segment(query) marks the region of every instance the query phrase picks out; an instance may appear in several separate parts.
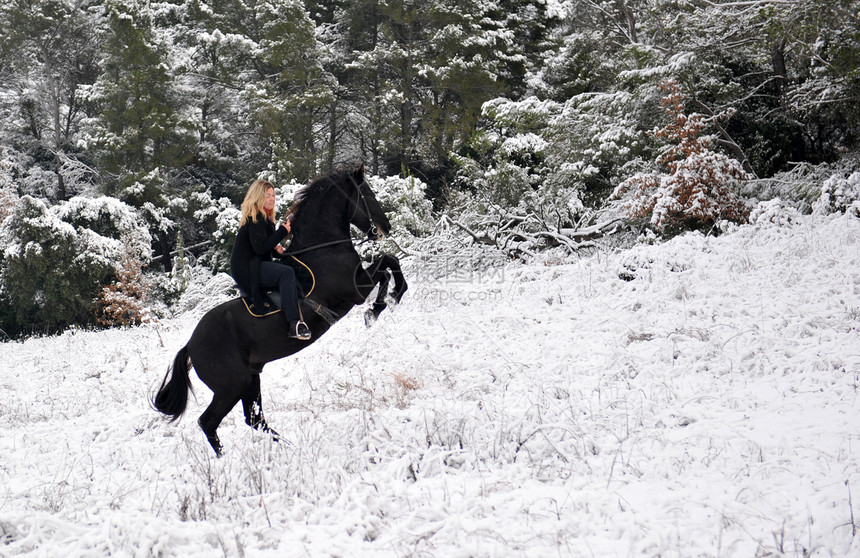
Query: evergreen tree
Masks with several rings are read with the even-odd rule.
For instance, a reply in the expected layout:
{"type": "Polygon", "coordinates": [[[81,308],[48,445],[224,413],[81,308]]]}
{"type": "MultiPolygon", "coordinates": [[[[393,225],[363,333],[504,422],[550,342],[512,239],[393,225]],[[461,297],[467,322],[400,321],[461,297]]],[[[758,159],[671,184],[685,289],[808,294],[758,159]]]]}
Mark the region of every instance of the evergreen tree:
{"type": "MultiPolygon", "coordinates": [[[[124,2],[109,0],[104,5],[102,32],[103,57],[101,63],[102,73],[88,96],[97,112],[89,135],[104,179],[103,190],[144,211],[158,255],[168,255],[174,235],[173,223],[169,218],[170,202],[177,194],[184,196],[188,187],[182,172],[195,150],[195,138],[191,132],[191,125],[185,116],[182,97],[166,50],[157,34],[153,15],[158,7],[142,1],[124,2]]],[[[170,257],[163,257],[165,269],[169,271],[170,257]]]]}
{"type": "Polygon", "coordinates": [[[359,114],[358,123],[351,131],[370,163],[372,171],[388,174],[415,172],[431,181],[431,196],[437,197],[451,167],[450,153],[466,149],[485,102],[497,96],[523,92],[523,75],[541,59],[536,53],[548,45],[548,23],[554,17],[541,2],[503,2],[472,0],[447,0],[432,4],[395,0],[379,2],[356,2],[342,8],[338,18],[342,29],[338,36],[347,38],[339,43],[352,51],[342,55],[350,60],[351,78],[346,84],[359,114]]]}
{"type": "Polygon", "coordinates": [[[644,18],[639,36],[649,38],[647,58],[637,57],[637,66],[623,75],[628,79],[676,79],[690,94],[689,105],[707,116],[731,110],[734,115],[729,120],[717,123],[717,145],[742,163],[747,171],[762,176],[769,176],[797,160],[819,162],[835,158],[841,149],[856,147],[858,127],[858,61],[860,57],[860,3],[856,0],[804,0],[709,3],[691,5],[658,0],[653,9],[642,14],[661,13],[662,19],[644,18]]]}
{"type": "Polygon", "coordinates": [[[327,154],[327,143],[319,131],[327,125],[330,106],[334,98],[335,79],[323,68],[313,21],[300,0],[254,0],[243,2],[235,0],[191,0],[189,11],[197,28],[187,36],[189,43],[195,45],[194,70],[223,92],[227,108],[236,100],[241,107],[233,114],[236,121],[230,124],[244,139],[249,158],[257,164],[248,169],[255,175],[267,166],[278,180],[287,181],[291,178],[308,179],[320,171],[327,154]]]}
{"type": "Polygon", "coordinates": [[[164,50],[155,42],[151,18],[138,4],[110,0],[105,6],[107,27],[103,40],[102,74],[93,88],[91,99],[98,106],[97,126],[94,135],[100,157],[101,169],[115,177],[112,187],[123,186],[160,167],[163,171],[180,168],[187,162],[193,150],[193,141],[181,117],[180,100],[176,92],[164,50]]]}
{"type": "Polygon", "coordinates": [[[92,83],[96,74],[97,44],[91,39],[94,32],[93,18],[86,9],[94,2],[90,0],[10,0],[0,5],[0,59],[12,72],[5,81],[15,91],[19,112],[14,121],[19,122],[19,131],[27,136],[46,152],[45,164],[55,173],[54,199],[63,200],[79,187],[72,169],[80,167],[76,160],[80,156],[75,145],[81,120],[85,117],[84,104],[80,91],[81,86],[92,83]]]}

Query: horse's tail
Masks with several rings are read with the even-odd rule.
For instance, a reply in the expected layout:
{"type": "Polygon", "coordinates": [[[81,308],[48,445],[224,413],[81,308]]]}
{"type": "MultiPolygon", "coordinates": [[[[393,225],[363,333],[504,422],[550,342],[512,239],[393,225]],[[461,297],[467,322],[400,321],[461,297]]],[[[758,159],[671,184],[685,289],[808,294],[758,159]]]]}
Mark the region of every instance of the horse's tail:
{"type": "Polygon", "coordinates": [[[173,364],[168,370],[160,387],[151,400],[152,407],[156,410],[171,417],[170,422],[178,420],[186,410],[188,395],[191,385],[189,379],[189,367],[188,350],[186,345],[177,354],[173,364]]]}

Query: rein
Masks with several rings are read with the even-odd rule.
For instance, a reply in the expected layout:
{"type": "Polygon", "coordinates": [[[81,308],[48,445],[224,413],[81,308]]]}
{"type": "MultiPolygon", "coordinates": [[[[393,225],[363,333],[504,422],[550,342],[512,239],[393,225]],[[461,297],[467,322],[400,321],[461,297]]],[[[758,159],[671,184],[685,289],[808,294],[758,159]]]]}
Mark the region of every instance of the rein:
{"type": "Polygon", "coordinates": [[[352,242],[352,238],[347,238],[349,239],[344,239],[332,241],[314,245],[304,248],[298,250],[285,252],[284,255],[288,255],[292,256],[304,253],[318,249],[348,242],[352,242]]]}

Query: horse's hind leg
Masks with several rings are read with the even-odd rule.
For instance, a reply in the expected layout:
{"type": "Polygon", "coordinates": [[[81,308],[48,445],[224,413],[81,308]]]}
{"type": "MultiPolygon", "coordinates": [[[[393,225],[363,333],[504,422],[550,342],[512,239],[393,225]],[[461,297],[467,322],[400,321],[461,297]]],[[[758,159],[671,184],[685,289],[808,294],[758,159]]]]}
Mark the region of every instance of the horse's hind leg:
{"type": "Polygon", "coordinates": [[[198,424],[206,435],[207,439],[218,457],[221,457],[223,449],[217,434],[217,429],[224,418],[236,404],[241,399],[237,396],[216,392],[211,403],[201,415],[198,420],[198,424]]]}
{"type": "Polygon", "coordinates": [[[278,433],[269,427],[264,417],[262,409],[260,378],[259,373],[252,373],[252,379],[242,396],[242,401],[246,424],[257,430],[263,431],[272,435],[274,441],[279,441],[280,438],[278,433]]]}

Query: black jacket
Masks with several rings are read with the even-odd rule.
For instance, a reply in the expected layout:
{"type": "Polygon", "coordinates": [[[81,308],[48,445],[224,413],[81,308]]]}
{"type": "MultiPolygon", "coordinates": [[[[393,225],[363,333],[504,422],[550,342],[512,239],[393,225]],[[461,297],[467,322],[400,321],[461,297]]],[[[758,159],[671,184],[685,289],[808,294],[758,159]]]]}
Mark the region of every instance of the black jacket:
{"type": "Polygon", "coordinates": [[[255,307],[262,308],[263,300],[259,279],[260,262],[265,261],[273,261],[274,247],[288,235],[286,228],[281,224],[276,229],[274,223],[261,217],[257,222],[249,220],[240,228],[232,251],[230,265],[231,274],[241,290],[251,294],[255,307]]]}

